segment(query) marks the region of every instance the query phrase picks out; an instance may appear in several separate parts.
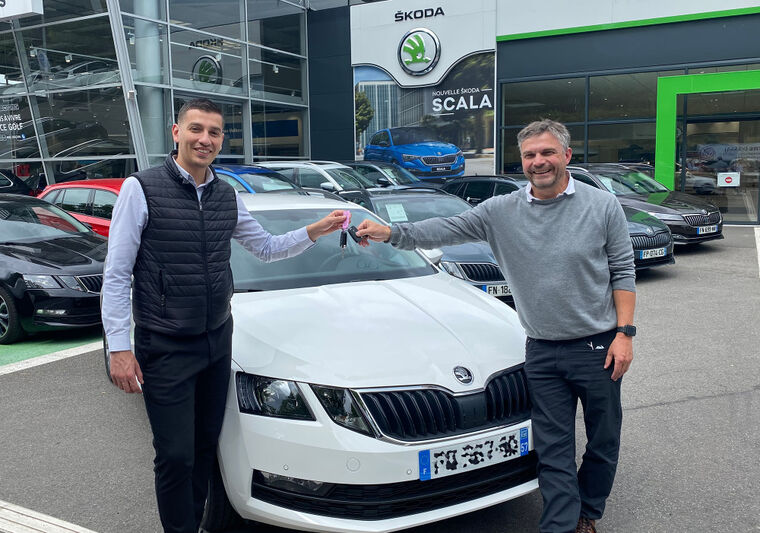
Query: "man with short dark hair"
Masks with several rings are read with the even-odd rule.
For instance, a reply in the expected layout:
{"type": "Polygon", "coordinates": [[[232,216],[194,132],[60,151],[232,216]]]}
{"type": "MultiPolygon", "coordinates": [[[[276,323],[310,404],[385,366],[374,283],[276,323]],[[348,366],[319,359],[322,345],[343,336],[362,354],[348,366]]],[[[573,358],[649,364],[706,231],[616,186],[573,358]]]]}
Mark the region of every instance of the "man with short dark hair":
{"type": "Polygon", "coordinates": [[[618,460],[622,414],[620,394],[621,378],[631,365],[635,288],[635,276],[632,247],[623,210],[613,195],[574,180],[566,168],[571,159],[570,136],[565,126],[549,119],[528,124],[518,135],[523,170],[530,183],[525,188],[509,195],[494,197],[457,216],[386,226],[366,220],[359,226],[358,235],[406,249],[418,247],[427,248],[483,240],[489,243],[513,293],[518,316],[527,333],[525,370],[531,395],[533,443],[539,460],[538,474],[544,505],[539,527],[542,533],[593,533],[611,490],[618,460]],[[588,442],[580,470],[575,469],[575,415],[579,398],[582,404],[588,442]]]}
{"type": "Polygon", "coordinates": [[[234,286],[229,262],[232,237],[263,261],[275,261],[296,255],[311,247],[316,239],[339,228],[345,217],[339,210],[312,224],[277,237],[268,233],[251,216],[233,188],[218,178],[210,165],[220,151],[224,137],[222,111],[208,99],[188,101],[179,111],[177,123],[171,129],[177,148],[162,165],[135,173],[124,181],[113,212],[102,294],[102,316],[111,358],[110,371],[112,382],[127,393],[142,392],[153,434],[155,482],[159,513],[165,533],[197,533],[201,522],[213,460],[222,423],[231,368],[232,319],[229,308],[234,286]],[[130,343],[130,316],[134,316],[134,354],[130,343]],[[130,285],[133,304],[130,312],[130,285]]]}

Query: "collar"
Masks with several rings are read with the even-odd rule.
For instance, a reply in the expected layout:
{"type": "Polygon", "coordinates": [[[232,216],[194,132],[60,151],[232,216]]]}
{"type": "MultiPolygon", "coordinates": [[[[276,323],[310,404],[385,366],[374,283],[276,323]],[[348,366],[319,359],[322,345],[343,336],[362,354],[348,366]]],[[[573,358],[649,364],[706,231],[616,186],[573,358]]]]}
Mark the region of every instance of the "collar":
{"type": "MultiPolygon", "coordinates": [[[[564,191],[556,196],[559,197],[564,195],[568,196],[575,193],[575,189],[574,180],[570,172],[566,171],[569,177],[567,186],[564,191]]],[[[525,188],[527,199],[529,203],[539,199],[532,195],[532,186],[529,181],[525,188]]]]}
{"type": "Polygon", "coordinates": [[[191,174],[179,165],[179,164],[176,160],[176,154],[172,154],[172,160],[180,174],[185,180],[191,183],[194,187],[199,188],[205,187],[207,185],[216,177],[210,166],[207,168],[205,180],[201,185],[196,185],[195,180],[191,174]]]}

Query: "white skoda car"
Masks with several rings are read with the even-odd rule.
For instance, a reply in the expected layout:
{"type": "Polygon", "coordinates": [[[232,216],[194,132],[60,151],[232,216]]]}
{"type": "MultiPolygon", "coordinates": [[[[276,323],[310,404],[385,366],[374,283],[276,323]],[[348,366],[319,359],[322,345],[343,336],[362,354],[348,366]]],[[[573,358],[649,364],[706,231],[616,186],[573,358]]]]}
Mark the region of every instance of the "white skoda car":
{"type": "MultiPolygon", "coordinates": [[[[523,368],[525,335],[513,310],[488,294],[434,267],[421,253],[375,243],[364,249],[348,238],[348,246],[341,250],[337,231],[297,257],[265,265],[233,242],[233,269],[236,293],[231,301],[235,323],[231,380],[215,475],[212,479],[203,528],[219,532],[241,518],[299,530],[354,533],[396,531],[474,511],[518,497],[536,489],[536,462],[529,416],[530,405],[523,368]]],[[[354,204],[294,194],[245,195],[246,205],[262,225],[275,235],[303,226],[337,209],[351,209],[353,225],[377,216],[354,204]]]]}

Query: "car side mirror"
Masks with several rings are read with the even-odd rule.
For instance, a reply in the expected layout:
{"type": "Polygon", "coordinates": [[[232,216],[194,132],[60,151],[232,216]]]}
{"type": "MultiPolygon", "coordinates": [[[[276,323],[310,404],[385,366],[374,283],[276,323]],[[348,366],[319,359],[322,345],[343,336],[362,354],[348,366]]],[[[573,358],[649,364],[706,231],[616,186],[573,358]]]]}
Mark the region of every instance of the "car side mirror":
{"type": "Polygon", "coordinates": [[[336,188],[334,184],[330,182],[324,182],[320,184],[320,188],[326,191],[331,192],[335,192],[336,188]]]}
{"type": "Polygon", "coordinates": [[[392,185],[391,181],[386,177],[379,177],[377,180],[377,184],[381,186],[382,187],[387,187],[392,185]]]}
{"type": "Polygon", "coordinates": [[[443,251],[437,247],[432,249],[419,249],[420,252],[432,263],[437,266],[438,266],[443,256],[443,251]]]}

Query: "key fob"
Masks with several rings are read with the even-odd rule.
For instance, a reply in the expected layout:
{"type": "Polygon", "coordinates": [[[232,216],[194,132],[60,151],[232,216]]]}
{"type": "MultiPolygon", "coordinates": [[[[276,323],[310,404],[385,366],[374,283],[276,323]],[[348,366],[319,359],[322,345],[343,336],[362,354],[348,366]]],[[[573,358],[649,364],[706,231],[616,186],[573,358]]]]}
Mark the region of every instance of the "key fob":
{"type": "Polygon", "coordinates": [[[345,231],[341,231],[340,238],[340,247],[344,249],[347,245],[347,232],[345,231]]]}
{"type": "Polygon", "coordinates": [[[363,238],[364,237],[359,237],[357,234],[358,229],[354,226],[351,226],[347,231],[348,233],[356,243],[359,243],[363,238]]]}

